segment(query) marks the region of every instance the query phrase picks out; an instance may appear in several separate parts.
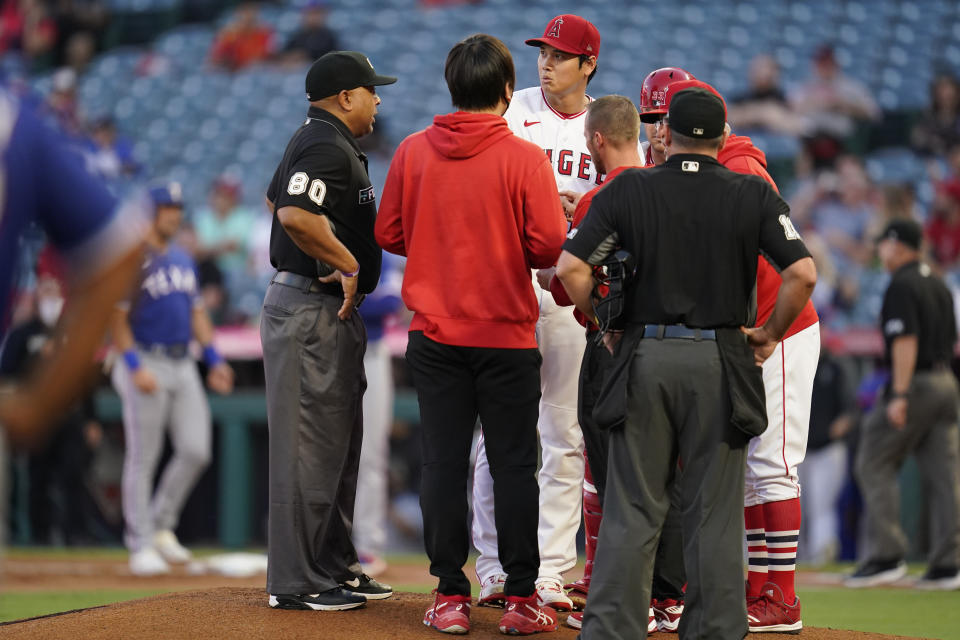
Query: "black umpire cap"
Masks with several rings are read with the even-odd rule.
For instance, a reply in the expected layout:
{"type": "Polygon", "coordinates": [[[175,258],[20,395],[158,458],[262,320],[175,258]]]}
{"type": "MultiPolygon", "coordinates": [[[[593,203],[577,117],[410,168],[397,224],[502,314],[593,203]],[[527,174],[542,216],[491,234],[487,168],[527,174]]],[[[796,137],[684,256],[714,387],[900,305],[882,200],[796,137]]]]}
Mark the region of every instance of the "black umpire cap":
{"type": "Polygon", "coordinates": [[[707,139],[719,138],[724,132],[726,117],[725,107],[721,99],[706,89],[700,88],[692,88],[682,90],[670,99],[668,118],[670,128],[674,131],[692,138],[707,139]]]}
{"type": "Polygon", "coordinates": [[[361,53],[353,51],[333,51],[322,56],[313,63],[306,76],[305,86],[308,99],[311,102],[335,95],[344,90],[351,90],[359,87],[378,86],[396,83],[397,77],[378,75],[368,57],[361,53]]]}
{"type": "Polygon", "coordinates": [[[916,221],[909,219],[897,218],[890,221],[876,240],[878,243],[883,240],[888,239],[893,239],[915,250],[919,249],[921,245],[923,232],[921,226],[916,221]]]}

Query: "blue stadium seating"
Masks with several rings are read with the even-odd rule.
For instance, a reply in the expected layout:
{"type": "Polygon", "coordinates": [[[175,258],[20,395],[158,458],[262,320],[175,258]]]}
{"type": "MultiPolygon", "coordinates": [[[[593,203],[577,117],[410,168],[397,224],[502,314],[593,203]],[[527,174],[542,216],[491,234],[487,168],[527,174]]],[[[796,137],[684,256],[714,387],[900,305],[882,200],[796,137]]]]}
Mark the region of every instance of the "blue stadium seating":
{"type": "MultiPolygon", "coordinates": [[[[843,70],[870,86],[886,110],[922,110],[928,99],[928,85],[939,68],[960,72],[960,4],[950,0],[864,0],[832,1],[695,0],[676,5],[659,2],[583,0],[576,10],[596,22],[603,36],[600,72],[590,86],[590,94],[621,93],[637,100],[643,74],[657,66],[684,66],[730,96],[746,88],[748,63],[758,53],[773,52],[782,68],[787,87],[807,76],[811,52],[825,42],[833,42],[843,70]]],[[[300,122],[307,106],[303,98],[304,68],[290,69],[262,66],[232,74],[212,70],[205,64],[217,28],[231,19],[228,11],[212,24],[185,24],[161,35],[148,47],[114,49],[96,57],[80,83],[79,98],[85,114],[114,116],[122,131],[137,141],[136,148],[151,174],[182,178],[189,196],[204,199],[211,180],[229,165],[246,183],[259,186],[243,190],[248,204],[259,207],[263,184],[282,151],[283,141],[300,122]],[[148,53],[158,61],[152,75],[142,75],[148,53]]],[[[535,53],[522,42],[540,33],[557,8],[545,0],[516,3],[511,0],[490,0],[478,5],[423,9],[416,0],[332,0],[329,23],[338,33],[343,47],[365,51],[381,71],[401,76],[397,85],[382,88],[384,123],[392,143],[429,123],[435,113],[451,109],[443,80],[443,61],[451,44],[474,31],[486,31],[500,36],[515,53],[518,87],[536,84],[535,53]]],[[[281,45],[297,29],[304,0],[260,7],[262,19],[273,26],[281,45]]],[[[900,152],[878,153],[867,160],[875,179],[885,181],[920,164],[900,152]]],[[[153,11],[179,8],[183,0],[110,0],[114,11],[153,11]]],[[[772,158],[787,158],[796,152],[796,140],[763,134],[756,139],[772,158]]],[[[49,75],[34,79],[35,89],[49,91],[49,75]]],[[[18,63],[6,56],[3,69],[18,63]]],[[[908,180],[922,180],[911,173],[908,180]]]]}

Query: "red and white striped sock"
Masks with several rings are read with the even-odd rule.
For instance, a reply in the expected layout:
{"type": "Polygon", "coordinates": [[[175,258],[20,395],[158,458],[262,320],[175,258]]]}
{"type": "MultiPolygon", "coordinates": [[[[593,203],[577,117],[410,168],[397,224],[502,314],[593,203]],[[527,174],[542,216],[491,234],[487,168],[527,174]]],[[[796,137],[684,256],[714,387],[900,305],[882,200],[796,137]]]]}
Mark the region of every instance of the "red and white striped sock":
{"type": "Polygon", "coordinates": [[[764,520],[764,505],[755,505],[744,508],[744,514],[748,555],[747,597],[756,597],[760,595],[762,585],[768,581],[768,553],[764,520]]]}
{"type": "Polygon", "coordinates": [[[801,509],[799,497],[798,498],[762,504],[766,530],[765,536],[768,555],[769,580],[780,586],[786,603],[791,604],[795,601],[795,575],[797,548],[801,518],[801,509]]]}

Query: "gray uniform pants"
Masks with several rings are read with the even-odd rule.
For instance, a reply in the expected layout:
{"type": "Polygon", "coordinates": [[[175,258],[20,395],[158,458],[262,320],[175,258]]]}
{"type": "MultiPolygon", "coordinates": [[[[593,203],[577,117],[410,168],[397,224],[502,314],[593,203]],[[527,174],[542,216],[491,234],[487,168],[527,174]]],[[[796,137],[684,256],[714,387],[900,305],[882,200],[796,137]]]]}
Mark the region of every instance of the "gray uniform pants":
{"type": "Polygon", "coordinates": [[[190,357],[178,358],[140,352],[141,366],[152,372],[157,380],[157,391],[149,394],[139,391],[133,383],[131,372],[122,359],[118,359],[112,371],[112,382],[122,400],[125,446],[122,486],[122,501],[125,524],[125,545],[133,552],[152,546],[155,531],[176,528],[183,506],[211,458],[211,420],[209,406],[195,361],[190,357]],[[164,445],[164,437],[168,427],[174,454],[163,472],[156,491],[151,495],[155,473],[164,445]]]}
{"type": "Polygon", "coordinates": [[[676,475],[678,455],[684,468],[679,480],[684,562],[688,584],[679,632],[681,639],[739,640],[747,634],[741,543],[743,535],[742,497],[747,436],[730,424],[731,405],[717,345],[714,341],[641,339],[630,364],[626,424],[611,431],[606,495],[593,576],[581,633],[584,640],[646,638],[654,559],[662,527],[670,504],[670,486],[676,475]]]}
{"type": "Polygon", "coordinates": [[[855,464],[855,474],[865,502],[867,547],[863,561],[889,561],[903,559],[908,551],[908,541],[900,525],[900,502],[898,473],[907,456],[913,451],[916,456],[928,500],[930,520],[930,549],[928,559],[930,568],[956,568],[960,562],[960,508],[958,504],[960,437],[958,430],[958,383],[950,371],[916,372],[909,392],[907,422],[902,430],[889,425],[886,416],[886,403],[879,402],[863,424],[855,464]]]}
{"type": "Polygon", "coordinates": [[[343,299],[323,293],[312,293],[274,282],[267,289],[260,326],[265,373],[269,437],[269,503],[267,591],[272,594],[306,594],[326,591],[362,572],[350,539],[362,437],[362,398],[366,383],[362,364],[367,338],[362,320],[356,311],[344,322],[336,317],[343,299]]]}

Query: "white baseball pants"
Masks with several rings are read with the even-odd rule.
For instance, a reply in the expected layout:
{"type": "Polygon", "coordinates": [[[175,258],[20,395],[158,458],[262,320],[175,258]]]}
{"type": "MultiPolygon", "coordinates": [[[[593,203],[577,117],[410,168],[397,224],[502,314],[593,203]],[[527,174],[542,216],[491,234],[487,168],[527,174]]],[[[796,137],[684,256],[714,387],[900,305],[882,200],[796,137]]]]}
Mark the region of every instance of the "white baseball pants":
{"type": "Polygon", "coordinates": [[[765,432],[749,442],[746,469],[744,503],[746,507],[800,497],[800,485],[797,468],[804,459],[808,436],[812,390],[819,359],[820,345],[819,322],[783,340],[763,365],[763,380],[765,385],[768,426],[765,432]]]}

